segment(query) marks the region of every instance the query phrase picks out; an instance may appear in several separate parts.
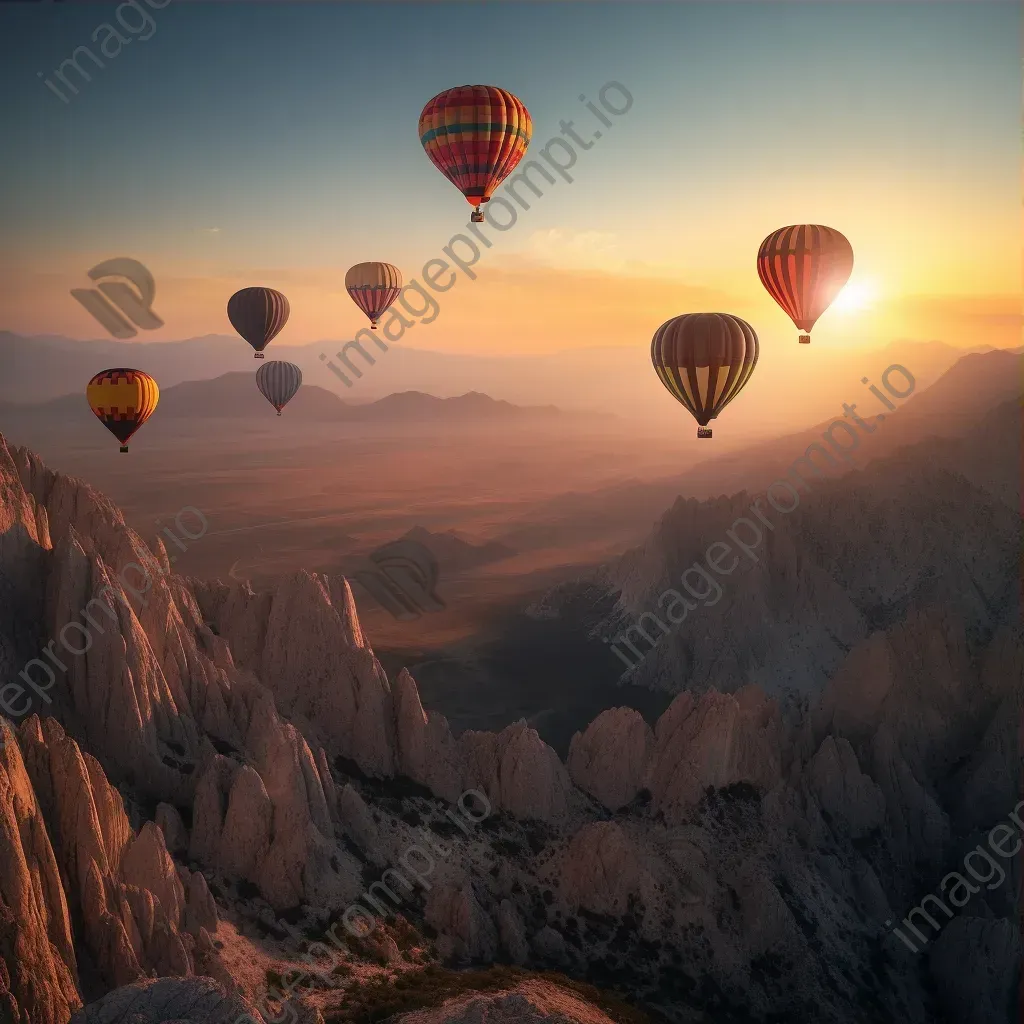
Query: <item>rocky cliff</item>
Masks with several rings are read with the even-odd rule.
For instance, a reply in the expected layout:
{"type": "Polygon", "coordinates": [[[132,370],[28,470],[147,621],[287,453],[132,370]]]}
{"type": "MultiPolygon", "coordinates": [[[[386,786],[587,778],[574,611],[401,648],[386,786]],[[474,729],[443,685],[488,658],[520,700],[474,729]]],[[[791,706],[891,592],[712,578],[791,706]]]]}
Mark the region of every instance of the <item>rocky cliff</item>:
{"type": "MultiPolygon", "coordinates": [[[[733,653],[690,657],[724,684],[687,689],[676,662],[678,696],[656,723],[625,707],[609,709],[574,738],[566,764],[524,723],[456,736],[443,716],[425,709],[409,672],[388,679],[361,630],[346,580],[298,572],[267,591],[177,577],[161,542],[147,545],[103,496],[0,441],[1,695],[20,725],[5,724],[0,762],[0,1006],[5,1018],[37,1024],[122,1021],[128,1011],[200,1021],[281,1019],[289,999],[267,982],[316,967],[333,983],[292,987],[293,1019],[337,1021],[399,980],[413,994],[431,978],[425,963],[513,962],[591,980],[670,1020],[755,1019],[994,1021],[1019,959],[1012,886],[978,887],[934,943],[914,955],[886,932],[1012,810],[1018,791],[1024,652],[1006,565],[1019,521],[998,502],[984,502],[960,476],[931,476],[909,463],[820,498],[820,516],[860,509],[849,536],[825,537],[810,514],[798,542],[780,532],[767,543],[772,576],[736,587],[730,606],[749,626],[757,673],[733,653]],[[820,694],[784,714],[771,693],[785,644],[793,655],[788,680],[819,671],[820,694]],[[358,903],[377,928],[326,962],[324,934],[358,903]],[[937,523],[966,515],[981,525],[946,565],[937,523]],[[914,521],[893,492],[931,488],[914,521]],[[839,572],[839,552],[862,542],[866,564],[839,572]]],[[[695,543],[732,498],[704,507],[679,506],[660,533],[661,553],[695,543]]],[[[409,1020],[476,1019],[471,999],[450,1014],[409,1020]]],[[[487,1010],[500,1019],[522,992],[487,1010]]]]}

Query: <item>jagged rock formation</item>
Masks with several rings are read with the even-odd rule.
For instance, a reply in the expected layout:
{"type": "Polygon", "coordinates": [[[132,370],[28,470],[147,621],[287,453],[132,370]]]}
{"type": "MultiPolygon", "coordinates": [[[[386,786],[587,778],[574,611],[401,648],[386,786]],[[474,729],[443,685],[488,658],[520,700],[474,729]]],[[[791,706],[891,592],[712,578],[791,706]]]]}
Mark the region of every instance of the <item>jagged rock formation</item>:
{"type": "Polygon", "coordinates": [[[67,902],[41,810],[10,725],[0,722],[4,745],[0,752],[0,939],[0,1007],[4,1019],[24,1024],[63,1024],[82,1003],[77,988],[77,962],[74,950],[67,902]]]}
{"type": "MultiPolygon", "coordinates": [[[[750,491],[703,501],[680,497],[640,547],[627,553],[579,588],[617,597],[618,607],[600,628],[600,635],[619,639],[623,656],[639,664],[628,673],[632,683],[669,690],[713,688],[730,691],[755,683],[772,696],[802,694],[815,699],[851,649],[873,633],[900,620],[908,608],[932,603],[953,612],[973,631],[993,628],[992,608],[1003,607],[1018,578],[1016,554],[1020,530],[1019,401],[1005,403],[969,427],[958,421],[953,439],[926,439],[837,480],[829,464],[849,471],[821,448],[807,459],[806,438],[792,450],[793,461],[778,473],[795,489],[797,505],[784,514],[765,501],[764,483],[750,491]],[[725,543],[732,551],[716,550],[720,573],[709,570],[708,548],[725,543]],[[681,622],[682,606],[668,592],[672,587],[690,607],[681,622]],[[694,572],[680,578],[696,564],[712,582],[694,572]]],[[[563,587],[563,597],[545,602],[551,615],[573,591],[563,587]]],[[[774,496],[783,508],[795,500],[780,490],[774,496]]],[[[902,409],[891,427],[897,435],[902,409]]]]}
{"type": "Polygon", "coordinates": [[[638,712],[631,708],[614,708],[604,712],[594,720],[584,733],[577,733],[571,742],[567,766],[574,783],[594,797],[610,810],[616,811],[630,803],[645,785],[648,767],[655,740],[654,733],[638,712]]]}
{"type": "Polygon", "coordinates": [[[5,744],[0,756],[7,792],[0,808],[24,816],[22,828],[6,830],[4,867],[0,874],[4,906],[11,911],[12,955],[23,949],[27,956],[6,958],[8,978],[5,982],[13,1020],[63,1022],[80,1002],[76,989],[78,973],[71,924],[76,921],[84,944],[106,988],[125,985],[150,975],[188,975],[195,972],[199,931],[216,932],[217,912],[203,876],[175,866],[166,849],[161,831],[151,821],[134,833],[117,790],[111,786],[98,763],[63,732],[56,720],[30,717],[15,736],[5,724],[5,744]]]}
{"type": "MultiPolygon", "coordinates": [[[[239,942],[276,942],[274,965],[297,952],[299,921],[307,938],[361,899],[386,866],[392,872],[373,892],[436,933],[435,949],[459,962],[509,959],[619,985],[676,1021],[696,1012],[861,1023],[899,1018],[917,1024],[997,1019],[1020,955],[1012,927],[1016,878],[978,891],[917,958],[884,930],[935,887],[1014,805],[1019,793],[1019,723],[1024,717],[1024,639],[1011,580],[1020,526],[1017,514],[947,471],[904,461],[820,488],[805,512],[764,541],[765,576],[738,574],[723,602],[750,640],[748,650],[731,650],[708,608],[695,632],[662,640],[651,656],[680,692],[653,727],[628,707],[609,709],[573,738],[567,765],[525,722],[455,737],[443,715],[425,711],[411,674],[388,680],[362,632],[346,581],[298,572],[268,590],[178,578],[159,542],[150,550],[102,496],[0,442],[0,622],[0,660],[24,721],[16,732],[4,724],[0,766],[0,1012],[21,1024],[66,1024],[86,999],[110,991],[78,1018],[91,1024],[188,1018],[212,1023],[250,1003],[194,976],[235,981],[213,938],[229,917],[239,942]],[[966,516],[978,525],[947,565],[945,539],[966,516]],[[772,691],[803,688],[811,699],[782,711],[772,691]],[[846,533],[822,529],[851,507],[860,510],[846,533]],[[421,878],[406,861],[412,847],[420,849],[421,878]],[[463,808],[451,808],[469,789],[481,794],[463,808]]],[[[651,589],[647,563],[659,558],[679,569],[738,505],[724,497],[701,506],[683,502],[667,516],[650,551],[633,556],[636,600],[651,589]]],[[[427,1022],[522,1012],[557,1021],[559,1012],[520,992],[471,1001],[427,1022]]],[[[368,944],[395,970],[405,954],[388,934],[368,944]]],[[[600,1021],[586,1005],[562,1018],[600,1021]]],[[[303,996],[305,1021],[321,1011],[303,996]]]]}

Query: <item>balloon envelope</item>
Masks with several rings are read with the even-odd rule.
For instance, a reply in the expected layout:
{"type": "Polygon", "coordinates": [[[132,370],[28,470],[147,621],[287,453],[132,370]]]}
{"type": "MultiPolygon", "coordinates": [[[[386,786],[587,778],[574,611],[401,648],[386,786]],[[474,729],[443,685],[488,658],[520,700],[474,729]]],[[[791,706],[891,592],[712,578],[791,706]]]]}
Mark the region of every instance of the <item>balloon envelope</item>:
{"type": "Polygon", "coordinates": [[[651,358],[657,374],[671,394],[692,413],[699,426],[697,437],[711,437],[711,430],[706,427],[740,391],[750,378],[758,360],[759,342],[753,328],[741,318],[726,313],[691,313],[679,315],[660,326],[652,339],[651,358]]]}
{"type": "Polygon", "coordinates": [[[150,375],[138,370],[127,368],[112,368],[101,372],[92,377],[87,386],[86,395],[91,409],[104,425],[121,443],[121,452],[128,452],[127,442],[148,419],[156,408],[159,400],[159,388],[155,380],[150,375]]]}
{"type": "Polygon", "coordinates": [[[532,120],[524,104],[513,94],[498,87],[482,85],[464,85],[447,90],[433,97],[424,107],[419,119],[419,138],[428,157],[447,179],[457,187],[475,209],[472,219],[478,223],[483,219],[479,208],[517,165],[526,151],[532,134],[532,120]]]}
{"type": "Polygon", "coordinates": [[[372,329],[375,329],[380,316],[397,298],[401,292],[403,281],[400,270],[391,264],[380,262],[364,262],[351,267],[346,275],[345,286],[348,293],[358,307],[369,317],[372,329]]]}
{"type": "Polygon", "coordinates": [[[767,290],[802,332],[800,343],[810,343],[809,333],[817,320],[825,311],[848,280],[852,272],[854,257],[852,247],[844,235],[835,229],[822,225],[804,224],[787,226],[772,232],[761,244],[757,259],[758,276],[767,290]]]}
{"type": "Polygon", "coordinates": [[[275,360],[267,362],[257,370],[256,379],[258,389],[275,408],[280,416],[283,408],[296,394],[302,382],[302,375],[299,367],[289,362],[275,360]]]}
{"type": "Polygon", "coordinates": [[[255,349],[255,358],[263,358],[263,349],[283,328],[287,322],[290,312],[288,300],[281,292],[265,287],[249,287],[240,290],[231,296],[227,305],[227,315],[236,332],[255,349]]]}

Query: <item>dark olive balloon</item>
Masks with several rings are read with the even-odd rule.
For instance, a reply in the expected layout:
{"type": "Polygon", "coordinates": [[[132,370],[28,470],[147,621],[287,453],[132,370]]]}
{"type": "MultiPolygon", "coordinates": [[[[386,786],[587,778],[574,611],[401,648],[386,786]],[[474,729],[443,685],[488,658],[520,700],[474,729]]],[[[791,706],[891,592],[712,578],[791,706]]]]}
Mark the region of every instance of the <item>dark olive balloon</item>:
{"type": "Polygon", "coordinates": [[[263,349],[284,327],[291,312],[287,298],[281,292],[265,287],[247,287],[233,294],[227,303],[227,315],[236,332],[253,347],[257,359],[264,358],[263,349]]]}
{"type": "Polygon", "coordinates": [[[655,370],[669,392],[692,413],[698,424],[697,438],[710,438],[713,432],[707,425],[744,387],[756,367],[759,351],[757,335],[747,322],[736,316],[724,313],[691,313],[678,316],[666,322],[657,330],[652,341],[651,356],[655,370]]]}

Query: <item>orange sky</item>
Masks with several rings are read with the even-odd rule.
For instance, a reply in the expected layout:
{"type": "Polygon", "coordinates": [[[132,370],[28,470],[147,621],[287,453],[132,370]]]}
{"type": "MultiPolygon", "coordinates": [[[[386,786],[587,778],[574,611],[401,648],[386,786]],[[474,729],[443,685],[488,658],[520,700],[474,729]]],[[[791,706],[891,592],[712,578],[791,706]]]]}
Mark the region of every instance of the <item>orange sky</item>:
{"type": "MultiPolygon", "coordinates": [[[[763,336],[796,335],[796,330],[762,289],[750,261],[745,273],[712,267],[706,271],[640,262],[624,257],[614,234],[549,229],[531,234],[524,252],[509,255],[484,249],[471,281],[460,271],[451,290],[437,295],[433,323],[423,323],[430,311],[402,336],[401,344],[438,350],[501,354],[555,351],[597,345],[646,345],[658,324],[682,311],[715,310],[731,312],[748,319],[763,336]]],[[[963,347],[984,344],[1010,348],[1020,344],[1021,303],[1011,284],[1021,262],[1008,237],[978,256],[992,262],[987,279],[978,266],[941,266],[944,258],[934,255],[932,272],[918,265],[913,274],[868,259],[857,261],[850,287],[863,293],[864,307],[844,309],[842,300],[820,319],[814,338],[845,346],[883,344],[896,339],[940,340],[963,347]],[[988,291],[970,290],[986,283],[988,291]]],[[[140,341],[180,339],[214,333],[233,334],[224,310],[226,295],[255,281],[284,290],[291,300],[292,315],[276,346],[350,338],[365,322],[342,288],[345,267],[212,273],[180,277],[170,265],[150,264],[158,285],[154,310],[165,322],[165,328],[139,334],[140,341]]],[[[103,337],[103,331],[66,291],[70,267],[43,273],[8,266],[0,275],[0,305],[4,312],[2,328],[21,333],[55,333],[73,337],[103,337]]],[[[408,296],[415,308],[424,309],[421,298],[408,296]]]]}

